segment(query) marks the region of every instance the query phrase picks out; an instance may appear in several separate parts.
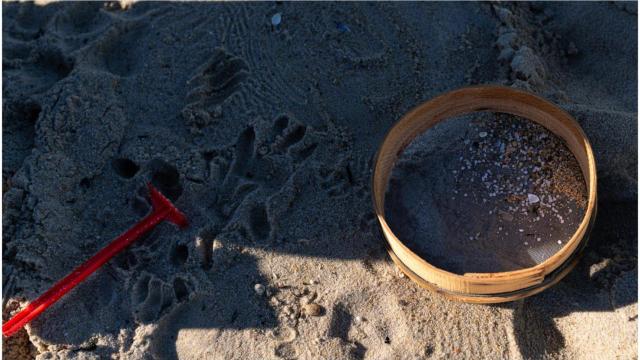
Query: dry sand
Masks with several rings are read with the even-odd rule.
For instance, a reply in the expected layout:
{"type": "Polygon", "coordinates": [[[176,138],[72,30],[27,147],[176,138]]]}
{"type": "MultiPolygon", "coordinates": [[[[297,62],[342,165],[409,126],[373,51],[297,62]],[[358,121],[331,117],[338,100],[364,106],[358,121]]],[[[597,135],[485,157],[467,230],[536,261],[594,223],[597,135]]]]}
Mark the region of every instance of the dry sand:
{"type": "Polygon", "coordinates": [[[633,3],[398,3],[134,4],[123,10],[117,3],[55,4],[4,3],[3,10],[3,303],[5,314],[39,294],[149,211],[143,184],[152,179],[190,218],[191,226],[183,231],[164,224],[105,266],[13,339],[4,342],[4,356],[47,359],[275,359],[418,359],[427,358],[502,359],[636,359],[637,309],[637,5],[633,3]],[[599,163],[599,216],[583,261],[562,283],[532,298],[498,306],[477,306],[448,301],[400,276],[385,253],[384,242],[372,214],[369,188],[371,159],[386,130],[408,109],[444,91],[476,83],[495,83],[528,89],[554,101],[575,116],[590,137],[599,163]]]}

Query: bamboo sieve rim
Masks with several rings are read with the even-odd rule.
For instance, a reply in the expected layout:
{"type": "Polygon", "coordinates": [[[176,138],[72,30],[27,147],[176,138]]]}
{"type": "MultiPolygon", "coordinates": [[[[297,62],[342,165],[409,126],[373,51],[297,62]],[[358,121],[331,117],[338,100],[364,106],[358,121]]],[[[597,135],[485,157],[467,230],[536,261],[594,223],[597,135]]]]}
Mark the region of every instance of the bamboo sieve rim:
{"type": "MultiPolygon", "coordinates": [[[[389,252],[392,259],[407,276],[419,285],[430,290],[435,291],[450,299],[469,303],[484,304],[492,304],[512,301],[524,298],[538,293],[556,284],[576,266],[579,259],[582,255],[589,240],[590,228],[585,239],[580,244],[576,251],[572,253],[566,261],[546,276],[541,283],[522,289],[508,292],[489,294],[471,294],[459,293],[439,288],[419,277],[402,263],[392,251],[389,252]]],[[[593,227],[595,218],[594,216],[588,226],[593,227]]]]}
{"type": "Polygon", "coordinates": [[[372,197],[374,210],[386,239],[389,253],[394,261],[402,263],[401,269],[409,270],[414,276],[408,273],[412,279],[419,278],[432,287],[457,296],[503,294],[538,287],[545,282],[545,278],[569,260],[586,240],[591,223],[595,217],[597,182],[595,158],[589,141],[584,132],[574,118],[565,111],[548,101],[527,91],[496,85],[480,85],[456,89],[438,96],[416,107],[404,115],[386,134],[374,159],[372,182],[372,197]],[[439,122],[453,117],[483,111],[508,113],[538,123],[562,139],[579,163],[587,190],[588,200],[584,216],[576,231],[560,250],[543,262],[532,267],[506,272],[457,274],[436,267],[420,257],[401,242],[391,229],[386,220],[384,210],[385,196],[392,169],[405,148],[418,136],[439,122]]]}

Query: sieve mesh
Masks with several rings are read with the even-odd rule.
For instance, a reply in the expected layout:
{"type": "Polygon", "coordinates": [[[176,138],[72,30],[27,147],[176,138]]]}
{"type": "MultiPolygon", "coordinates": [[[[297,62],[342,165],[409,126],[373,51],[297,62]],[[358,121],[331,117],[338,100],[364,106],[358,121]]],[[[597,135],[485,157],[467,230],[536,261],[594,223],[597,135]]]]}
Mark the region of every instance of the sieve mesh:
{"type": "Polygon", "coordinates": [[[441,122],[414,140],[401,155],[393,170],[386,195],[385,212],[391,230],[415,253],[436,267],[458,274],[511,271],[531,267],[541,263],[560,250],[575,231],[583,217],[586,191],[581,173],[576,160],[559,139],[541,126],[511,115],[486,113],[475,113],[441,122]],[[509,161],[505,161],[505,154],[510,148],[509,161]]]}

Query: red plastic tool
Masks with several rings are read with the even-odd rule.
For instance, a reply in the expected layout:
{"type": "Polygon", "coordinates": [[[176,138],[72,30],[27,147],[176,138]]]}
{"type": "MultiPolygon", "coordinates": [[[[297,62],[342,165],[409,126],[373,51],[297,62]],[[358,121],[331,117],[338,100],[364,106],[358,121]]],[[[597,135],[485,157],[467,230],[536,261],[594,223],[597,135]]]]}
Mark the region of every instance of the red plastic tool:
{"type": "Polygon", "coordinates": [[[119,253],[145,233],[149,231],[164,220],[171,222],[182,228],[187,226],[188,222],[186,216],[179,211],[176,207],[153,186],[149,182],[148,187],[153,208],[152,212],[84,263],[78,267],[74,271],[58,282],[51,288],[8,321],[2,325],[2,332],[5,337],[11,336],[36,317],[113,257],[119,253]]]}

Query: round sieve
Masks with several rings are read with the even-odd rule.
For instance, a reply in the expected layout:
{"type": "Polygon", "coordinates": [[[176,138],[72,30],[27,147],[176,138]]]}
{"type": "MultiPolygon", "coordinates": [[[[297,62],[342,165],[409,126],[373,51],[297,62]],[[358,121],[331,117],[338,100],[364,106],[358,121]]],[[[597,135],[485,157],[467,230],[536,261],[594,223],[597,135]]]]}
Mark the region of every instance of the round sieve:
{"type": "Polygon", "coordinates": [[[448,92],[418,106],[402,117],[387,133],[375,157],[372,182],[372,193],[374,209],[387,242],[387,247],[392,259],[404,273],[420,285],[444,294],[449,297],[468,302],[487,303],[510,301],[537,293],[556,283],[572,269],[586,243],[596,212],[596,168],[593,153],[588,139],[576,121],[566,112],[549,102],[528,92],[501,86],[472,86],[448,92]],[[565,240],[559,250],[542,262],[534,266],[513,271],[457,274],[437,267],[423,259],[406,246],[391,229],[385,218],[385,196],[393,167],[405,148],[417,137],[441,121],[453,117],[483,111],[506,113],[525,118],[541,125],[563,140],[577,161],[584,179],[587,193],[587,202],[584,215],[576,230],[570,238],[565,240]]]}

